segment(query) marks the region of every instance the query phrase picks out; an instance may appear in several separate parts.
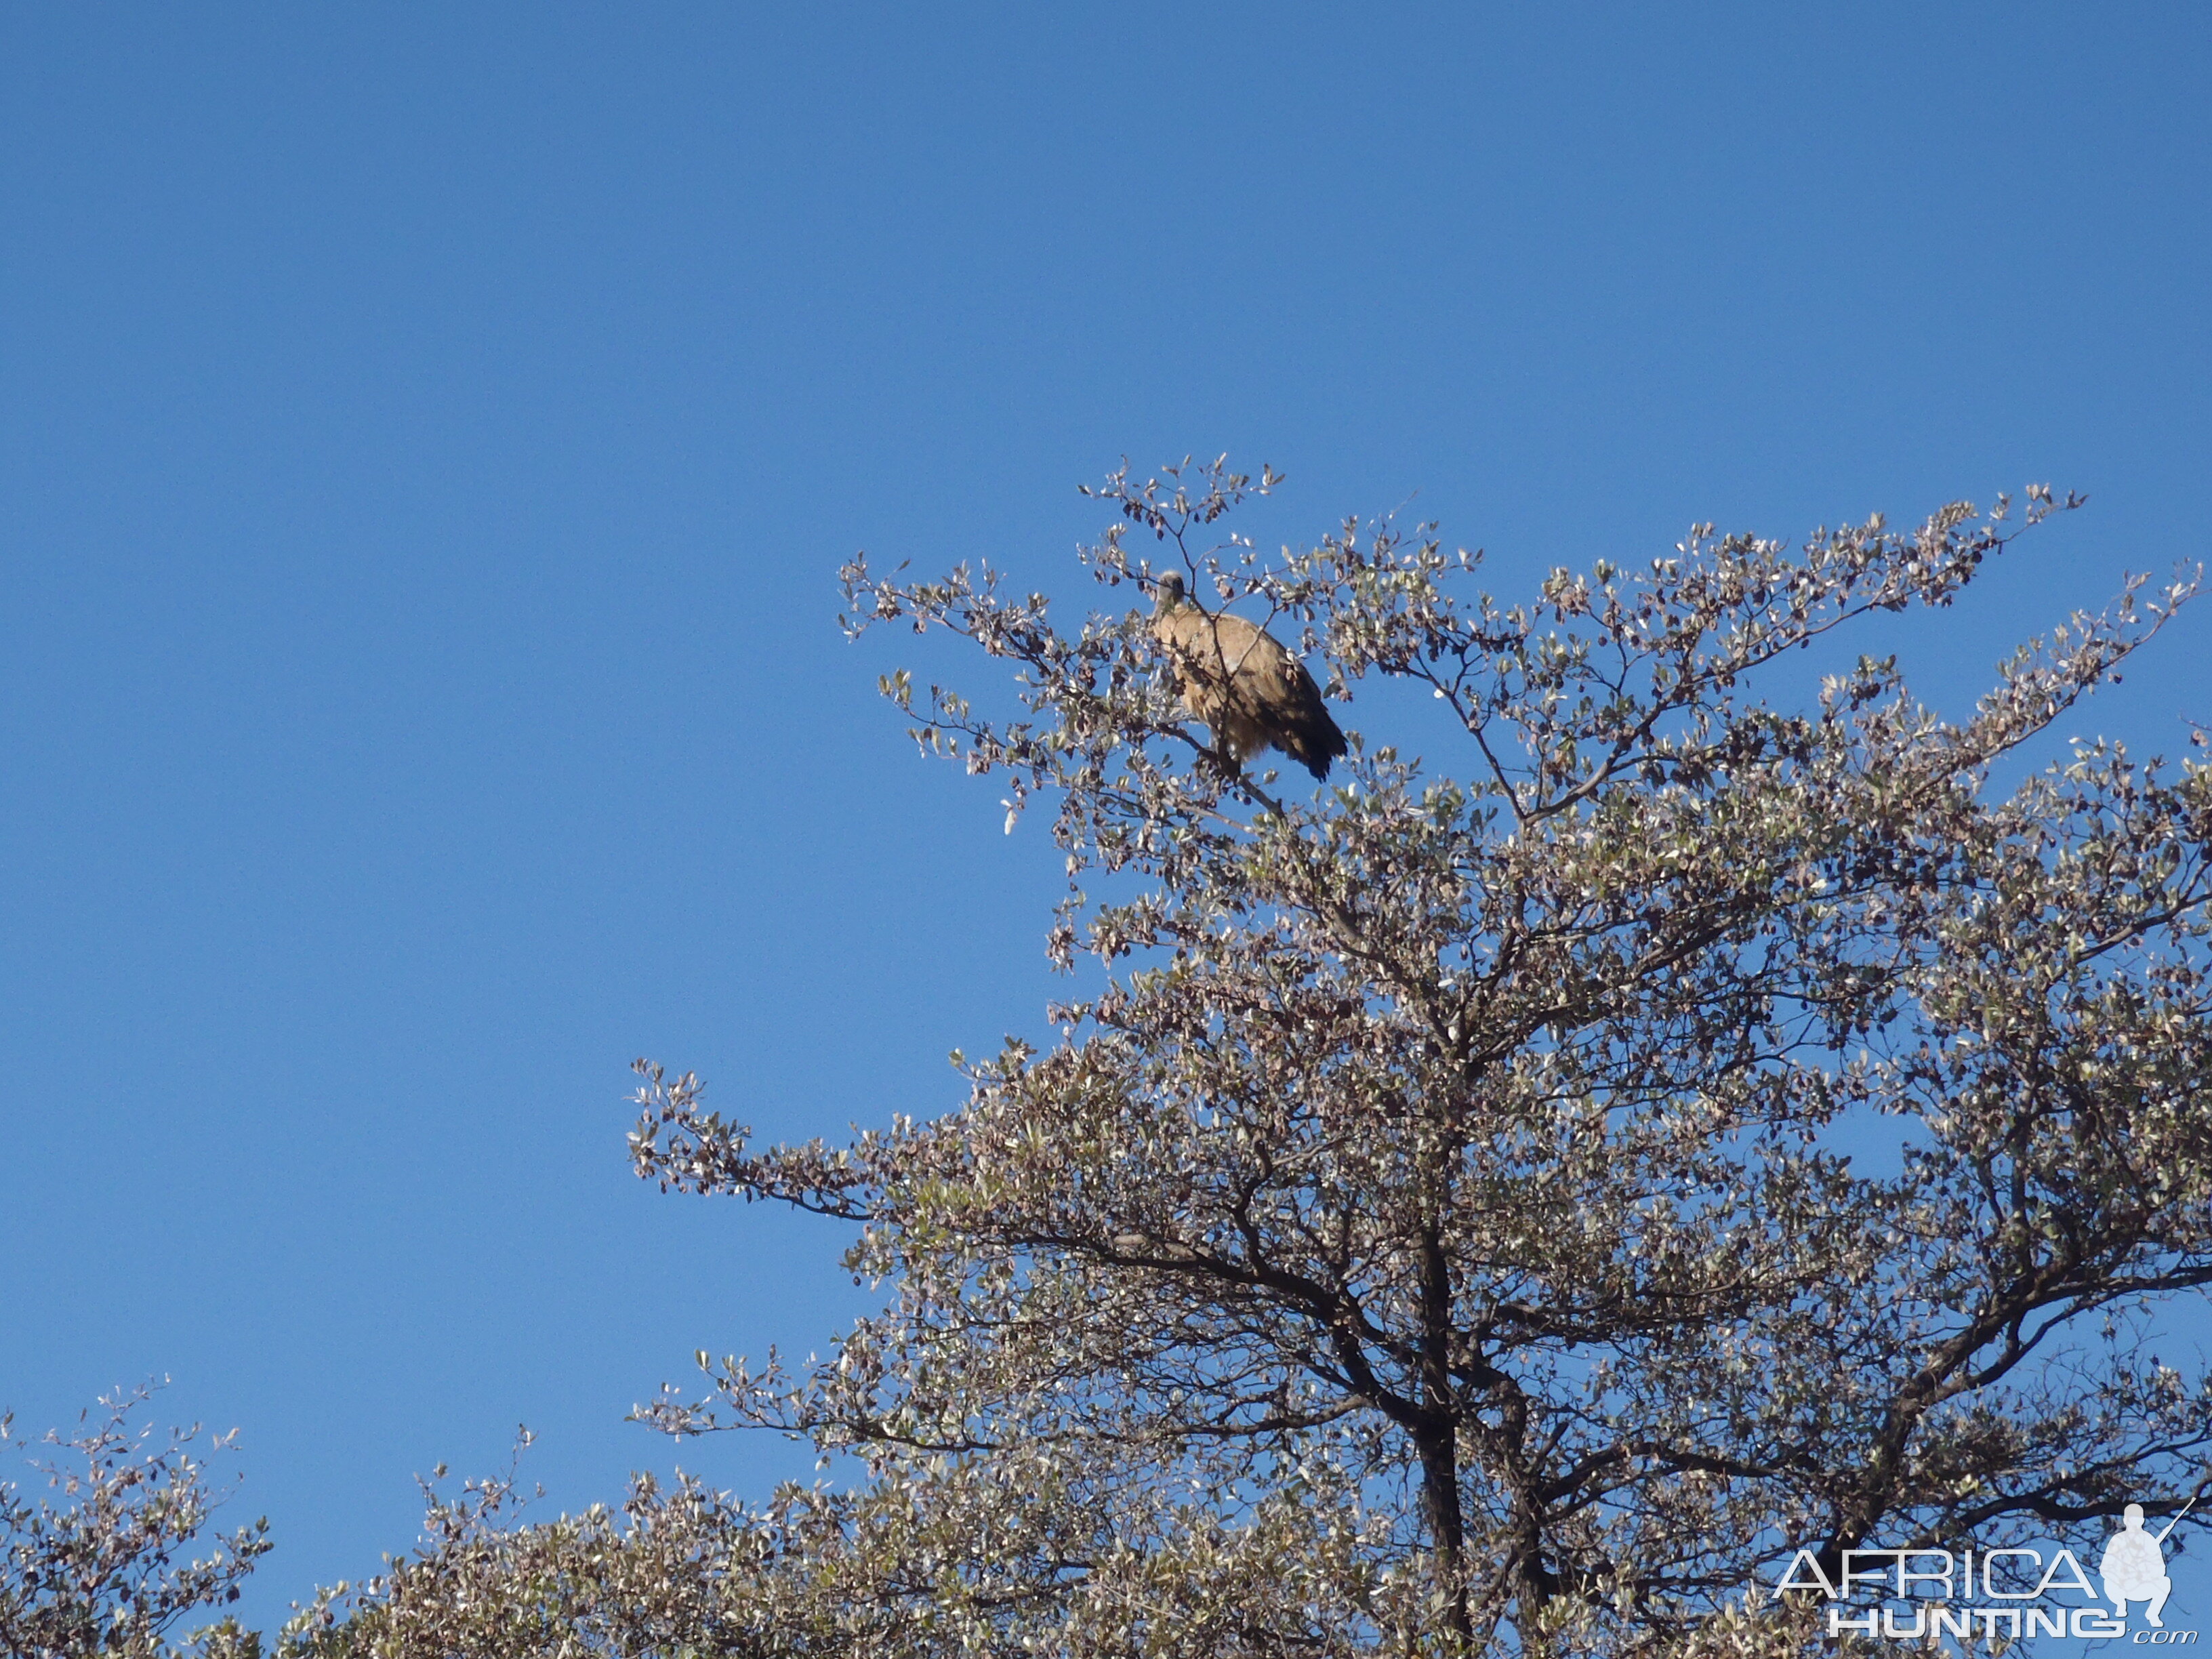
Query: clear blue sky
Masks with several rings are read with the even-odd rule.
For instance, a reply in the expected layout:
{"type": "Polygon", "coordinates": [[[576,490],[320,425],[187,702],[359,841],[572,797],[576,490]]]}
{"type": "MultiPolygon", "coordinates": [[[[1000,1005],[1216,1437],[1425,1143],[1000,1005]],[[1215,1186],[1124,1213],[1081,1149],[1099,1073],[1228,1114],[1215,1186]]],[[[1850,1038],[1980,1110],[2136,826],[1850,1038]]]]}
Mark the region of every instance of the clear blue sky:
{"type": "MultiPolygon", "coordinates": [[[[618,1496],[624,1471],[672,1455],[623,1414],[693,1352],[819,1346],[852,1305],[834,1229],[758,1209],[657,1195],[626,1172],[627,1061],[642,1053],[705,1073],[721,1109],[785,1136],[955,1104],[945,1052],[1038,1023],[1054,861],[1041,823],[1001,836],[996,791],[918,760],[873,689],[898,642],[840,639],[833,570],[855,548],[927,567],[985,554],[1086,604],[1067,550],[1100,526],[1073,487],[1115,462],[1222,450],[1291,475],[1255,527],[1278,541],[1402,504],[1490,554],[1501,592],[1557,563],[1649,556],[1697,519],[1776,534],[2049,480],[2092,495],[1956,612],[1893,635],[1936,699],[1968,695],[2015,637],[2206,547],[2212,15],[2198,5],[1583,7],[54,7],[0,11],[0,1401],[36,1428],[113,1383],[173,1372],[172,1413],[244,1430],[240,1514],[269,1513],[280,1539],[245,1608],[254,1623],[415,1536],[414,1471],[491,1468],[525,1420],[554,1505],[618,1496]]],[[[2097,728],[2172,750],[2207,705],[2208,605],[2097,707],[2097,728]]],[[[714,1443],[687,1459],[739,1486],[806,1467],[781,1443],[714,1443]]]]}

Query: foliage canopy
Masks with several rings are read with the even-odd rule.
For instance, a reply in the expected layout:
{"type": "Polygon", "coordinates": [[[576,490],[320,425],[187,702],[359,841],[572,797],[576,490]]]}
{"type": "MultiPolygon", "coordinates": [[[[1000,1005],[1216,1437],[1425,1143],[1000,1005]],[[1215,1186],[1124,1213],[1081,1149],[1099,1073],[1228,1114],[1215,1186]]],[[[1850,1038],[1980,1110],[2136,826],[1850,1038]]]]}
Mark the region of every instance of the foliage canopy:
{"type": "MultiPolygon", "coordinates": [[[[1139,615],[1093,614],[1072,631],[980,568],[919,583],[848,567],[848,627],[947,628],[1015,666],[1022,708],[1006,719],[899,674],[885,682],[928,749],[1011,781],[1010,813],[1048,801],[1073,888],[1051,936],[1055,960],[1103,964],[1103,988],[1054,1012],[1062,1039],[972,1066],[967,1108],[830,1146],[757,1149],[683,1080],[651,1072],[635,1156],[665,1185],[780,1200],[860,1224],[850,1264],[896,1292],[811,1371],[724,1361],[713,1400],[659,1402],[663,1426],[769,1425],[865,1458],[877,1488],[976,1498],[939,1561],[981,1626],[1069,1650],[1640,1650],[1686,1639],[1794,1550],[2079,1531],[2135,1492],[2187,1494],[2212,1429],[2212,1392],[2142,1346],[2156,1299],[2212,1279],[2212,1131],[2195,1102],[2207,1073],[2208,774],[2094,744],[2002,793],[1990,774],[2109,677],[2194,588],[2143,585],[2014,655],[1969,718],[1946,721],[1913,700],[1890,658],[1792,687],[1794,651],[1908,605],[1948,606],[2015,532],[2008,510],[1948,506],[1910,535],[1872,523],[1817,532],[1799,549],[1705,528],[1646,568],[1554,573],[1524,605],[1467,592],[1475,561],[1425,534],[1358,526],[1270,561],[1221,523],[1256,483],[1216,464],[1104,486],[1121,520],[1085,558],[1109,588],[1166,569],[1297,635],[1339,698],[1373,675],[1425,685],[1464,734],[1465,763],[1449,773],[1384,745],[1359,745],[1345,786],[1297,799],[1187,726],[1139,615]]],[[[2033,489],[2025,524],[2073,504],[2033,489]]]]}

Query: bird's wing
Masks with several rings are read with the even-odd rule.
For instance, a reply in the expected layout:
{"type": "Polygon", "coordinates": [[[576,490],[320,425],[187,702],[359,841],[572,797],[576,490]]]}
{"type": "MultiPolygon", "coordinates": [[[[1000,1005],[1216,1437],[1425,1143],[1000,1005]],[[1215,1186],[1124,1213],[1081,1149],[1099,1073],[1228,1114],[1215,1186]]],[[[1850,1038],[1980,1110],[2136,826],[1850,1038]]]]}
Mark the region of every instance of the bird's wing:
{"type": "Polygon", "coordinates": [[[1304,665],[1270,636],[1262,633],[1237,672],[1239,688],[1251,702],[1272,716],[1285,720],[1309,714],[1310,705],[1318,702],[1319,692],[1304,665]]]}
{"type": "Polygon", "coordinates": [[[1210,613],[1188,604],[1154,620],[1155,635],[1182,666],[1214,680],[1241,676],[1263,659],[1285,654],[1272,637],[1247,620],[1227,613],[1210,613]]]}

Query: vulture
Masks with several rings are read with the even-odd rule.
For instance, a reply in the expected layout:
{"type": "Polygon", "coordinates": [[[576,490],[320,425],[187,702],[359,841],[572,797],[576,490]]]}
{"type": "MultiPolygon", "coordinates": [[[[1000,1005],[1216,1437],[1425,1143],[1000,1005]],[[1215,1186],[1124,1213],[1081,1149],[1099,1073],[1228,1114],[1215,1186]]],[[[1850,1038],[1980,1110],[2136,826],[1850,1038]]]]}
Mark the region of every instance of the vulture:
{"type": "Polygon", "coordinates": [[[1346,739],[1325,708],[1319,689],[1302,662],[1261,628],[1233,615],[1209,613],[1188,597],[1182,575],[1172,570],[1157,577],[1153,631],[1174,665],[1185,711],[1207,726],[1219,750],[1237,765],[1270,745],[1300,763],[1317,779],[1326,779],[1332,760],[1346,753],[1346,739]]]}

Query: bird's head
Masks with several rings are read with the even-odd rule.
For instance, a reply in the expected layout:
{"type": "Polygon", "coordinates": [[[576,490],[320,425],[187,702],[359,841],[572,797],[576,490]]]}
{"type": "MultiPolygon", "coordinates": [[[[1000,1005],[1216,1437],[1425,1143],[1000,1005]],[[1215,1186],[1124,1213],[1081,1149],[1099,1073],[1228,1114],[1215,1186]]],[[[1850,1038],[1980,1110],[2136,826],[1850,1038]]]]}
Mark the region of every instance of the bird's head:
{"type": "Polygon", "coordinates": [[[1156,599],[1156,614],[1164,615],[1178,608],[1185,600],[1185,580],[1181,572],[1169,570],[1154,578],[1156,599]]]}

